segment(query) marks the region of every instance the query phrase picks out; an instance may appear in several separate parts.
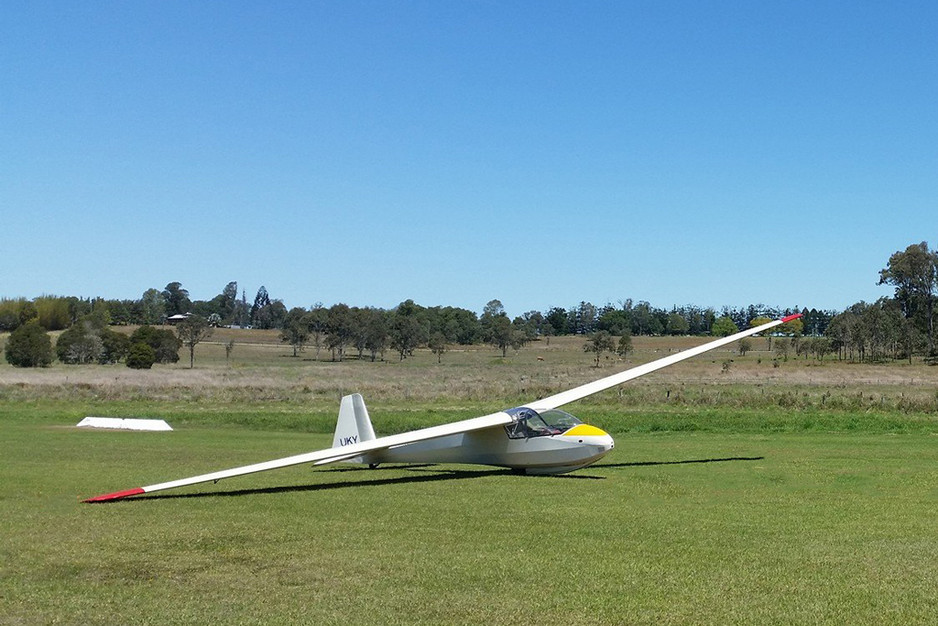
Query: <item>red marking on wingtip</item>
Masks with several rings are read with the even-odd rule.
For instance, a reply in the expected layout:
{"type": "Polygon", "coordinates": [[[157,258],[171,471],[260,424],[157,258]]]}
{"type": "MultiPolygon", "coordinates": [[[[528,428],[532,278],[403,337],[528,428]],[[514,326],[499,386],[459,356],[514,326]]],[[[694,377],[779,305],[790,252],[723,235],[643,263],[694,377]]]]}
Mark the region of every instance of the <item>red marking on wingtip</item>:
{"type": "Polygon", "coordinates": [[[795,314],[787,316],[782,318],[782,323],[786,323],[793,320],[803,317],[803,314],[797,313],[799,314],[795,314]]]}
{"type": "Polygon", "coordinates": [[[144,489],[140,488],[131,489],[102,495],[83,500],[86,503],[94,503],[108,501],[145,493],[144,489]]]}

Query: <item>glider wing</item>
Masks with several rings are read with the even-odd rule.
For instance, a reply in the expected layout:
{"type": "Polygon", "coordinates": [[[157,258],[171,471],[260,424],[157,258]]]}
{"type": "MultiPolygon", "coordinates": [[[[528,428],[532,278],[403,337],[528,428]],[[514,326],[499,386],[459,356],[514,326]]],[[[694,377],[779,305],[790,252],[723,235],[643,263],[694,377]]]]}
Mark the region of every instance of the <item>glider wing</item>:
{"type": "Polygon", "coordinates": [[[526,406],[537,411],[543,411],[556,408],[618,385],[724,345],[730,344],[738,340],[770,329],[801,317],[801,314],[792,315],[718,339],[713,341],[624,371],[542,399],[526,406]]]}
{"type": "Polygon", "coordinates": [[[185,486],[306,463],[322,465],[349,459],[368,453],[399,446],[511,423],[513,418],[506,413],[499,412],[484,416],[395,435],[377,438],[369,441],[316,451],[249,465],[137,488],[102,495],[84,500],[90,503],[107,501],[185,486]]]}

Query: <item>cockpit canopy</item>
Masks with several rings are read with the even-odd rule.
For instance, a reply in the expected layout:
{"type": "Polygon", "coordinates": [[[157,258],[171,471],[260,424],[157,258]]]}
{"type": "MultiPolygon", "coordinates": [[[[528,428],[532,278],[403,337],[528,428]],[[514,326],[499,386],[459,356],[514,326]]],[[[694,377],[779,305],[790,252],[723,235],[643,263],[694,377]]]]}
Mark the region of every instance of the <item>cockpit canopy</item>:
{"type": "Polygon", "coordinates": [[[509,439],[517,439],[546,436],[561,434],[582,423],[578,418],[564,411],[557,409],[548,410],[540,413],[527,407],[517,407],[504,411],[516,419],[512,423],[505,426],[509,439]]]}

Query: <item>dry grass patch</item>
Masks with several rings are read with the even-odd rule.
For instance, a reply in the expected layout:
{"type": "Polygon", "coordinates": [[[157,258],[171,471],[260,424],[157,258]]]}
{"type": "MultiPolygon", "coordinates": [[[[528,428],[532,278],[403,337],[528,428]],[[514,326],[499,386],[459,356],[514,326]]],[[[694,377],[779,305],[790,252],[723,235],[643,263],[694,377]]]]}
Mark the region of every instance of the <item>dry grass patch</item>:
{"type": "MultiPolygon", "coordinates": [[[[583,352],[584,337],[559,337],[533,343],[503,359],[498,351],[485,346],[453,347],[438,365],[436,357],[424,349],[402,362],[395,359],[373,362],[351,358],[342,363],[329,361],[329,351],[322,350],[318,361],[311,347],[295,359],[289,346],[282,344],[276,331],[218,329],[212,340],[197,346],[195,370],[182,362],[139,371],[120,366],[68,366],[57,363],[46,369],[19,369],[0,363],[0,396],[18,400],[79,398],[118,401],[123,400],[203,401],[227,404],[274,402],[329,406],[346,393],[361,392],[371,404],[402,406],[412,402],[451,404],[461,407],[498,407],[527,402],[705,342],[705,337],[636,337],[635,350],[625,362],[613,355],[603,359],[601,368],[591,366],[591,356],[583,352]],[[237,342],[230,359],[225,358],[224,344],[230,336],[237,342]]],[[[793,407],[876,408],[904,411],[933,411],[938,409],[938,368],[904,362],[875,365],[796,359],[773,361],[771,353],[755,350],[742,357],[730,350],[716,350],[592,398],[587,403],[643,405],[674,404],[732,406],[776,404],[793,407]]]]}

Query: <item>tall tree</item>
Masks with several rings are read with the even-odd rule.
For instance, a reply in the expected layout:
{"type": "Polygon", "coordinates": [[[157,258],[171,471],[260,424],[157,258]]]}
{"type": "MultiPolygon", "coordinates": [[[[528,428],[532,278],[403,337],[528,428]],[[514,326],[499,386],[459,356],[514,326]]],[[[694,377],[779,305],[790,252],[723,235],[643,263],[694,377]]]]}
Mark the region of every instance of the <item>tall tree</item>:
{"type": "Polygon", "coordinates": [[[654,309],[647,301],[641,301],[630,310],[630,315],[632,322],[632,335],[658,335],[662,333],[664,326],[656,313],[661,311],[654,309]]]}
{"type": "Polygon", "coordinates": [[[713,323],[711,331],[713,336],[720,337],[728,336],[739,331],[737,326],[729,315],[723,315],[713,323]]]}
{"type": "Polygon", "coordinates": [[[601,313],[597,321],[597,329],[604,330],[614,335],[622,335],[623,333],[631,331],[631,319],[629,314],[623,310],[610,307],[606,307],[601,313]]]}
{"type": "Polygon", "coordinates": [[[255,320],[255,327],[262,329],[277,329],[282,328],[288,312],[285,306],[281,300],[277,299],[272,301],[269,305],[260,309],[255,320]]]}
{"type": "Polygon", "coordinates": [[[238,293],[238,285],[236,281],[230,281],[222,291],[221,308],[220,314],[222,318],[222,322],[227,325],[237,323],[238,293]]]}
{"type": "Polygon", "coordinates": [[[374,362],[379,354],[383,355],[389,340],[388,313],[384,310],[373,308],[360,309],[359,316],[361,327],[358,331],[360,338],[355,341],[360,341],[363,348],[369,352],[372,362],[374,362]]]}
{"type": "Polygon", "coordinates": [[[667,322],[667,332],[671,335],[684,335],[688,333],[690,325],[682,315],[675,311],[674,311],[668,315],[667,322]]]}
{"type": "Polygon", "coordinates": [[[513,320],[513,325],[525,335],[526,341],[532,341],[538,339],[542,333],[542,328],[547,325],[542,313],[533,310],[524,313],[513,320]]]}
{"type": "Polygon", "coordinates": [[[311,309],[306,317],[306,321],[310,334],[310,338],[316,350],[316,360],[318,361],[320,357],[320,353],[326,337],[328,326],[328,312],[318,301],[311,309]]]}
{"type": "Polygon", "coordinates": [[[271,302],[268,292],[263,284],[258,290],[251,308],[250,311],[251,324],[256,327],[258,327],[258,323],[262,318],[263,312],[265,308],[270,306],[271,302]]]}
{"type": "Polygon", "coordinates": [[[422,321],[419,315],[405,311],[401,313],[401,306],[393,315],[390,326],[390,345],[398,352],[401,362],[407,356],[411,355],[415,349],[429,340],[427,327],[422,321]]]}
{"type": "MultiPolygon", "coordinates": [[[[40,323],[46,330],[61,330],[67,328],[72,321],[70,316],[69,307],[69,298],[53,296],[41,296],[33,300],[40,323]]],[[[103,308],[103,301],[99,299],[95,301],[98,307],[103,308]]]]}
{"type": "Polygon", "coordinates": [[[21,324],[19,312],[26,300],[23,298],[14,299],[0,298],[0,332],[5,331],[11,331],[16,329],[21,324]]]}
{"type": "Polygon", "coordinates": [[[168,283],[161,294],[165,303],[166,314],[169,316],[187,313],[191,307],[191,302],[189,298],[189,292],[181,287],[181,283],[177,282],[168,283]]]}
{"type": "Polygon", "coordinates": [[[575,311],[573,316],[574,322],[574,332],[577,334],[588,334],[593,333],[596,329],[598,313],[597,309],[591,302],[581,301],[575,311]]]}
{"type": "Polygon", "coordinates": [[[438,359],[438,363],[441,363],[442,356],[447,350],[447,340],[445,336],[442,332],[437,331],[432,334],[428,342],[428,346],[433,354],[437,355],[438,359]]]}
{"type": "Polygon", "coordinates": [[[302,351],[310,336],[308,321],[306,317],[309,313],[304,309],[300,307],[295,307],[288,312],[283,327],[280,332],[281,341],[290,344],[293,350],[293,357],[297,357],[299,351],[302,351]]]}
{"type": "Polygon", "coordinates": [[[250,310],[247,304],[246,291],[242,288],[242,295],[238,309],[238,325],[242,328],[246,327],[250,322],[250,310]]]}
{"type": "Polygon", "coordinates": [[[626,330],[621,336],[617,345],[616,352],[622,359],[627,358],[628,355],[633,349],[631,334],[626,330]]]}
{"type": "Polygon", "coordinates": [[[159,323],[166,317],[166,303],[160,291],[154,288],[146,290],[143,294],[141,299],[138,303],[140,319],[137,322],[150,325],[159,323]]]}
{"type": "Polygon", "coordinates": [[[200,316],[192,315],[187,318],[176,325],[176,330],[182,343],[189,348],[190,356],[190,369],[194,368],[194,351],[197,344],[211,336],[213,332],[206,319],[200,316]]]}
{"type": "Polygon", "coordinates": [[[502,315],[506,315],[503,305],[500,300],[496,299],[491,300],[484,306],[482,316],[491,318],[502,315]]]}
{"type": "MultiPolygon", "coordinates": [[[[752,328],[771,322],[773,320],[769,317],[757,316],[750,320],[749,325],[752,328]]],[[[769,330],[758,333],[758,336],[764,336],[767,340],[767,350],[772,351],[772,340],[776,331],[773,329],[769,330]]]]}
{"type": "Polygon", "coordinates": [[[499,300],[493,299],[485,305],[480,321],[483,341],[502,351],[502,356],[506,357],[507,349],[512,343],[512,324],[506,313],[502,304],[499,300]]]}
{"type": "Polygon", "coordinates": [[[597,331],[591,335],[589,339],[583,346],[585,352],[593,353],[595,362],[595,367],[599,367],[602,354],[605,352],[611,352],[615,351],[616,347],[612,337],[608,331],[597,331]]]}
{"type": "Polygon", "coordinates": [[[516,340],[512,332],[513,330],[511,322],[503,312],[502,314],[491,318],[487,322],[483,322],[483,336],[486,342],[498,349],[502,350],[502,357],[506,357],[508,347],[512,346],[512,341],[516,340]]]}
{"type": "Polygon", "coordinates": [[[354,336],[353,315],[350,307],[342,303],[337,303],[328,310],[326,319],[327,341],[328,347],[333,351],[333,362],[338,357],[339,362],[343,361],[346,347],[352,342],[354,336]]]}
{"type": "Polygon", "coordinates": [[[930,356],[935,355],[934,336],[934,314],[936,295],[938,284],[938,253],[929,249],[927,242],[907,246],[906,251],[898,251],[891,256],[886,267],[880,271],[879,284],[889,284],[895,286],[895,297],[900,303],[906,318],[919,318],[923,320],[928,343],[928,352],[930,356]]]}
{"type": "Polygon", "coordinates": [[[477,315],[470,310],[453,307],[437,307],[428,308],[422,311],[422,317],[427,325],[431,336],[438,332],[443,334],[448,343],[459,343],[465,345],[474,344],[479,332],[479,324],[477,315]]]}
{"type": "Polygon", "coordinates": [[[547,324],[549,324],[553,330],[553,335],[566,335],[569,331],[567,314],[565,309],[561,307],[551,307],[545,317],[547,324]]]}

